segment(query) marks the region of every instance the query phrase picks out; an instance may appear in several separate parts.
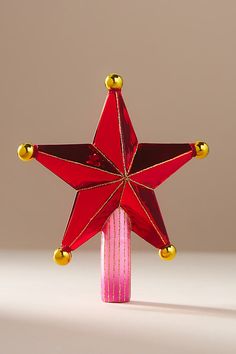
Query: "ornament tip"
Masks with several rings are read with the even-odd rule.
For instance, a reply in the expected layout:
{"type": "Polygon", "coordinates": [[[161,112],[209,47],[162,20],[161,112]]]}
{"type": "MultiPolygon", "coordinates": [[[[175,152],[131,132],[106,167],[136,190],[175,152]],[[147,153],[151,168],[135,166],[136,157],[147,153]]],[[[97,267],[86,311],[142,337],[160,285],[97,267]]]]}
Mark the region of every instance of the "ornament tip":
{"type": "Polygon", "coordinates": [[[18,149],[17,150],[17,154],[20,160],[21,159],[23,161],[28,161],[32,159],[34,154],[34,146],[32,144],[26,143],[27,144],[23,144],[19,145],[18,149]]]}
{"type": "Polygon", "coordinates": [[[59,248],[54,251],[53,259],[56,264],[63,266],[68,264],[69,263],[70,263],[72,256],[71,252],[64,251],[62,248],[59,248]]]}
{"type": "Polygon", "coordinates": [[[105,85],[108,90],[120,90],[122,88],[123,84],[123,80],[121,76],[115,73],[112,73],[107,76],[105,80],[105,85]]]}
{"type": "Polygon", "coordinates": [[[195,143],[196,157],[197,158],[201,159],[206,157],[209,153],[209,147],[207,143],[200,141],[198,141],[195,143]]]}
{"type": "Polygon", "coordinates": [[[176,248],[172,245],[168,245],[170,246],[167,246],[159,250],[159,255],[162,260],[169,261],[174,259],[176,255],[176,248]]]}

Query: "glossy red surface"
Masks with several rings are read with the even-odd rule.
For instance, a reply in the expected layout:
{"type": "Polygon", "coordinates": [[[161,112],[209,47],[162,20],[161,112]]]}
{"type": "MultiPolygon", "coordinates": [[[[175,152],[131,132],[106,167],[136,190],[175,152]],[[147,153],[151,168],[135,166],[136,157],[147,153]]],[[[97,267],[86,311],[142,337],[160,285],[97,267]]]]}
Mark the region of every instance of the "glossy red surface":
{"type": "Polygon", "coordinates": [[[94,145],[112,162],[123,175],[129,168],[138,144],[136,136],[130,119],[121,94],[121,90],[110,90],[108,93],[98,127],[94,139],[94,145]]]}
{"type": "Polygon", "coordinates": [[[100,231],[108,218],[115,209],[120,206],[127,212],[131,221],[133,231],[155,247],[162,248],[170,244],[167,233],[155,195],[154,189],[193,157],[195,153],[194,144],[138,144],[136,136],[121,94],[121,90],[110,90],[107,97],[96,133],[92,144],[52,145],[40,145],[36,146],[35,158],[46,167],[78,191],[61,246],[66,250],[74,250],[100,231]]]}
{"type": "Polygon", "coordinates": [[[135,181],[151,188],[155,188],[167,179],[171,175],[175,172],[193,157],[193,152],[190,144],[139,144],[138,150],[135,156],[133,164],[130,173],[130,178],[135,181]]]}
{"type": "Polygon", "coordinates": [[[111,213],[118,207],[122,191],[122,184],[120,181],[109,184],[79,191],[77,194],[69,221],[67,226],[62,244],[63,248],[74,250],[90,238],[100,231],[111,213]]]}

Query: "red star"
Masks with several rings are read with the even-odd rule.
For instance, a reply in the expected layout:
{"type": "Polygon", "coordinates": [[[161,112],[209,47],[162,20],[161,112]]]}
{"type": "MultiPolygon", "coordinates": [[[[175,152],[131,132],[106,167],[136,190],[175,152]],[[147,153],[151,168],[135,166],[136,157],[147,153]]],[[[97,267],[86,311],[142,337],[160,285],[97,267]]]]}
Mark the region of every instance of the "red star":
{"type": "Polygon", "coordinates": [[[155,247],[162,248],[169,246],[170,242],[167,233],[156,198],[154,190],[158,186],[193,157],[197,155],[201,157],[201,143],[195,144],[160,144],[138,143],[130,118],[121,94],[121,86],[117,80],[121,78],[113,74],[113,85],[110,86],[97,130],[92,144],[52,145],[34,145],[33,157],[59,177],[74,188],[77,192],[73,208],[67,225],[62,243],[62,250],[68,252],[77,248],[100,231],[111,213],[120,206],[126,211],[131,221],[133,231],[155,247]]]}

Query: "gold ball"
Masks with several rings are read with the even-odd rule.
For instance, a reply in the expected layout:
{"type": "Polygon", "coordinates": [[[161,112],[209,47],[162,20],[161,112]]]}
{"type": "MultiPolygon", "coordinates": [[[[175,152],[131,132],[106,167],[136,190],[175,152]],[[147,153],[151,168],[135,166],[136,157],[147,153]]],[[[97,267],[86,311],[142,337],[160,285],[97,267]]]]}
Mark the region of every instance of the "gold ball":
{"type": "Polygon", "coordinates": [[[32,159],[34,152],[34,146],[28,143],[26,144],[21,144],[18,148],[17,153],[19,158],[23,161],[30,161],[28,160],[32,159]]]}
{"type": "Polygon", "coordinates": [[[205,142],[197,141],[195,144],[196,153],[196,157],[199,158],[204,158],[208,155],[209,151],[209,147],[205,142]]]}
{"type": "Polygon", "coordinates": [[[63,266],[68,264],[71,260],[72,256],[71,252],[68,252],[64,251],[60,248],[59,248],[55,250],[53,257],[54,262],[59,265],[63,266]]]}
{"type": "Polygon", "coordinates": [[[123,85],[123,81],[122,77],[117,74],[113,73],[109,75],[108,75],[105,80],[105,86],[106,86],[108,90],[115,89],[121,89],[123,85]]]}
{"type": "Polygon", "coordinates": [[[176,248],[172,245],[170,245],[164,248],[159,250],[159,255],[162,260],[170,261],[171,260],[175,258],[176,254],[176,248]]]}

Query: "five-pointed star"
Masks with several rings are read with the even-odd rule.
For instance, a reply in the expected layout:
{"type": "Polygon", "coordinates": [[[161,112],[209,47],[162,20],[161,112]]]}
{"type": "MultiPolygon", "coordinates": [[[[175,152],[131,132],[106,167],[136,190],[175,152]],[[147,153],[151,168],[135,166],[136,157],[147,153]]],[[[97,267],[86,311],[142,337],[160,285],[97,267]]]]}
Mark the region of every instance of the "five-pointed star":
{"type": "Polygon", "coordinates": [[[119,207],[123,208],[130,218],[133,231],[155,247],[160,248],[168,247],[170,243],[155,195],[154,190],[158,186],[183,165],[196,155],[196,145],[187,143],[181,144],[162,144],[138,143],[133,127],[121,94],[121,89],[116,87],[109,90],[94,139],[93,144],[51,145],[34,145],[34,157],[42,164],[74,188],[77,192],[73,208],[67,225],[62,243],[62,250],[68,252],[77,248],[100,231],[108,218],[115,209],[119,207]]]}

